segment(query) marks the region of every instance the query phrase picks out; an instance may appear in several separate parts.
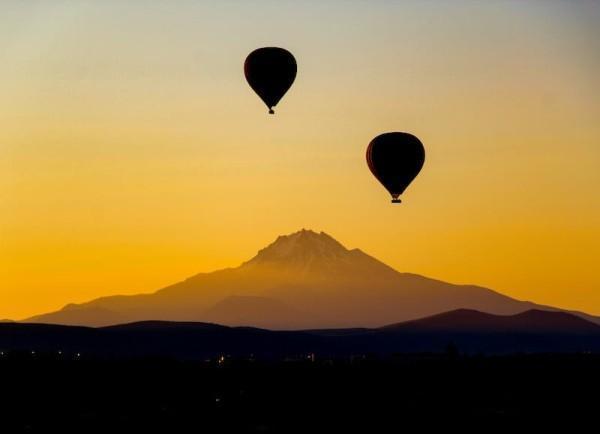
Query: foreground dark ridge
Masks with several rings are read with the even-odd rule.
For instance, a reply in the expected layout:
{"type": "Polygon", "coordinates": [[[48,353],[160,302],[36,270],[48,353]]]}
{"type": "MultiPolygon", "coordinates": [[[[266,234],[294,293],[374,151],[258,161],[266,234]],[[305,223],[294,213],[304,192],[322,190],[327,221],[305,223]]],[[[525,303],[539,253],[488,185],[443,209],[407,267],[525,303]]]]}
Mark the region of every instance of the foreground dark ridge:
{"type": "Polygon", "coordinates": [[[277,331],[248,327],[230,327],[214,324],[187,322],[146,321],[99,328],[38,324],[7,323],[0,325],[0,349],[6,352],[34,352],[51,355],[59,353],[67,357],[135,358],[157,356],[184,360],[214,358],[225,356],[237,358],[274,359],[317,357],[336,358],[370,354],[385,357],[398,353],[444,352],[451,346],[461,352],[491,354],[555,352],[571,353],[580,352],[600,352],[600,326],[569,313],[532,310],[514,315],[502,316],[463,309],[374,329],[329,329],[294,331],[277,331]]]}
{"type": "MultiPolygon", "coordinates": [[[[399,272],[358,249],[348,249],[326,233],[302,230],[292,234],[278,237],[274,242],[259,251],[256,256],[238,267],[199,274],[151,294],[103,297],[86,303],[69,305],[58,311],[30,318],[26,322],[95,326],[100,326],[147,320],[211,322],[233,326],[251,325],[269,329],[292,329],[378,327],[397,321],[406,321],[461,308],[504,315],[516,314],[532,309],[561,310],[511,298],[489,289],[472,285],[456,285],[414,274],[399,272]]],[[[584,319],[600,323],[600,318],[573,311],[584,319]]]]}

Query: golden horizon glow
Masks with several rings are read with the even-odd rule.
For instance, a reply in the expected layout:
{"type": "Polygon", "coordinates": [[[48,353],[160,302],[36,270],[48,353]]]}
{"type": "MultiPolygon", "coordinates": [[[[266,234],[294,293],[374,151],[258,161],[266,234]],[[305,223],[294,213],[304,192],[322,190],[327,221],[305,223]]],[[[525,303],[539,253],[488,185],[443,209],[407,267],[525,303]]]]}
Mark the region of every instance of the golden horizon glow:
{"type": "Polygon", "coordinates": [[[357,247],[397,269],[453,282],[479,284],[513,297],[600,314],[600,197],[600,32],[597,27],[600,11],[592,2],[402,2],[255,2],[179,2],[175,5],[153,2],[5,2],[0,5],[0,258],[0,317],[20,319],[100,296],[153,291],[194,274],[237,265],[280,235],[307,228],[329,233],[349,248],[357,247]],[[409,131],[423,140],[427,153],[424,169],[404,195],[402,205],[392,206],[386,193],[369,172],[363,156],[368,142],[381,131],[409,131]],[[289,49],[298,58],[298,79],[271,116],[245,82],[242,71],[243,59],[253,48],[275,44],[289,49]]]}

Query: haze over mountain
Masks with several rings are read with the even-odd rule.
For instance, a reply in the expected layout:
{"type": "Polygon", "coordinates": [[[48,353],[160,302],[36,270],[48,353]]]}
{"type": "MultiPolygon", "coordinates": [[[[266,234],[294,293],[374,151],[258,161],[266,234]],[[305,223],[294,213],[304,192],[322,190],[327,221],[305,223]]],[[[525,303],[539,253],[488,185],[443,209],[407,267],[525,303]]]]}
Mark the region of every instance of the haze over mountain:
{"type": "MultiPolygon", "coordinates": [[[[234,326],[244,325],[274,329],[377,327],[459,309],[469,309],[503,315],[515,314],[532,309],[553,310],[557,309],[511,298],[486,288],[472,285],[456,285],[414,274],[399,272],[358,249],[348,249],[324,232],[318,233],[305,229],[292,234],[279,237],[250,260],[237,267],[199,274],[150,294],[104,297],[80,304],[71,304],[58,311],[26,319],[27,322],[98,326],[146,320],[195,321],[212,322],[234,326]]],[[[578,313],[576,314],[596,322],[598,318],[578,313]]]]}

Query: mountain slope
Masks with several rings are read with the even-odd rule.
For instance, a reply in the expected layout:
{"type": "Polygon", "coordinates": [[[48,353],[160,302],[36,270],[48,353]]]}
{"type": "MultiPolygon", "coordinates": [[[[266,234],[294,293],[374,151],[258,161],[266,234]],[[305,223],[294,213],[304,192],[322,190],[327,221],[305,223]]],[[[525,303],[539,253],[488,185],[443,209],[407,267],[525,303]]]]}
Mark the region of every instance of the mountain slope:
{"type": "Polygon", "coordinates": [[[97,327],[127,322],[128,318],[127,316],[110,310],[106,308],[99,306],[85,304],[81,305],[74,304],[70,304],[58,311],[30,318],[27,322],[36,323],[58,324],[71,325],[83,325],[97,327]]]}
{"type": "Polygon", "coordinates": [[[314,316],[295,309],[278,300],[263,297],[251,296],[230,296],[218,302],[212,307],[205,311],[202,316],[204,321],[216,322],[234,326],[250,326],[262,328],[271,328],[278,329],[287,328],[300,329],[310,325],[317,320],[314,316]]]}
{"type": "Polygon", "coordinates": [[[517,313],[536,308],[550,310],[555,309],[513,299],[486,288],[469,285],[456,285],[409,273],[401,273],[357,249],[348,249],[327,234],[303,230],[286,236],[281,236],[240,267],[199,274],[151,294],[105,297],[78,305],[72,305],[59,311],[31,318],[26,321],[81,325],[99,325],[146,320],[195,321],[212,321],[229,325],[259,324],[263,327],[279,329],[365,327],[377,327],[387,324],[414,319],[462,308],[504,315],[517,313]]]}

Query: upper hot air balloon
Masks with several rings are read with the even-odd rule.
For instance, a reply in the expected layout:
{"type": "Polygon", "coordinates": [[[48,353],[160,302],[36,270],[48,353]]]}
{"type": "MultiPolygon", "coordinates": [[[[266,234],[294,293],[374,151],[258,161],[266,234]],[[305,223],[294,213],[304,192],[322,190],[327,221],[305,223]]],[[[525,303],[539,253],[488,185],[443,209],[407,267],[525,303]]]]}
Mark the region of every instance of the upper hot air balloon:
{"type": "Polygon", "coordinates": [[[255,91],[268,107],[270,115],[274,113],[273,109],[291,86],[295,79],[297,71],[297,65],[294,56],[288,51],[282,48],[274,47],[264,47],[252,51],[245,60],[244,67],[245,76],[251,88],[255,91]]]}
{"type": "Polygon", "coordinates": [[[382,134],[376,137],[369,143],[366,154],[368,166],[373,174],[389,192],[392,197],[392,203],[401,203],[399,197],[420,171],[424,163],[425,157],[425,151],[423,145],[419,139],[411,134],[400,132],[391,132],[382,134]]]}

